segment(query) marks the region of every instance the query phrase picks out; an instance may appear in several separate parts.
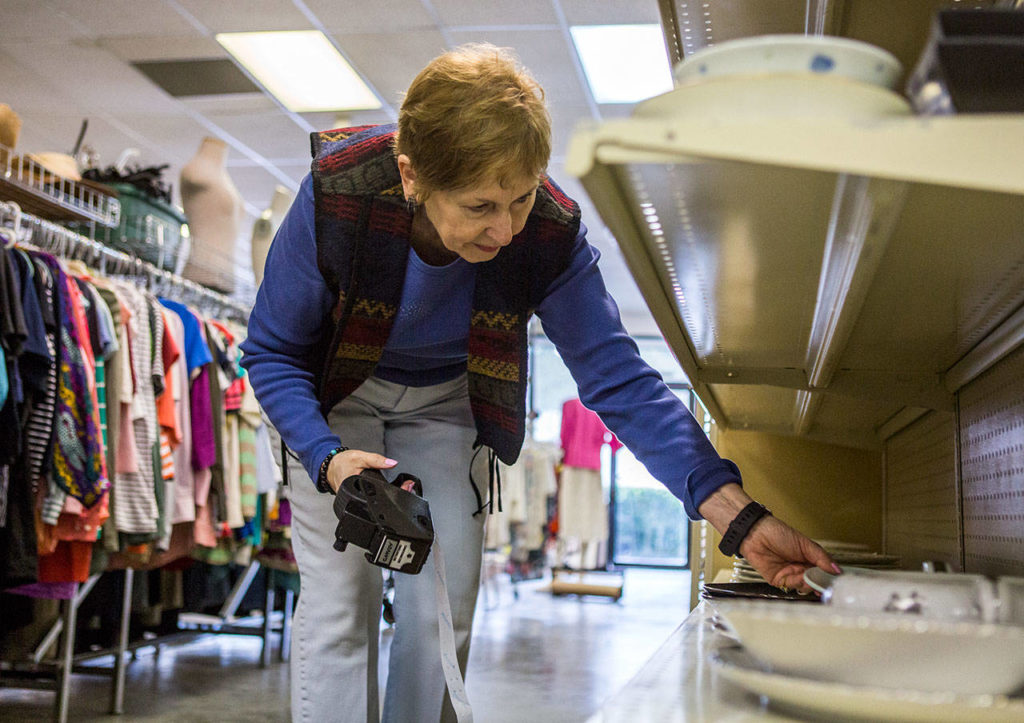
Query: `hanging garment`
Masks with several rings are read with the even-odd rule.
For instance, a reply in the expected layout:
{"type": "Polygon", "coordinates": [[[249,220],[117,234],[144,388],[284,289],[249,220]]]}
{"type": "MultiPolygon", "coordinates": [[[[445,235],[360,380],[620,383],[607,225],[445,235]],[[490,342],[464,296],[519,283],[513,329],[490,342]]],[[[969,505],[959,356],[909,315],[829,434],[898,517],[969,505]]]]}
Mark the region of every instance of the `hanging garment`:
{"type": "Polygon", "coordinates": [[[194,522],[196,512],[196,483],[194,470],[192,464],[192,449],[193,437],[190,404],[190,385],[188,367],[185,351],[185,328],[180,316],[172,312],[167,315],[167,328],[174,344],[181,352],[172,364],[168,375],[169,387],[173,402],[174,419],[178,435],[177,445],[173,445],[172,455],[175,469],[173,523],[194,522]]]}
{"type": "Polygon", "coordinates": [[[104,372],[105,415],[101,421],[105,426],[106,461],[108,474],[112,487],[111,509],[117,506],[116,492],[119,467],[118,458],[119,442],[121,438],[122,406],[125,368],[130,369],[130,351],[124,326],[129,314],[120,296],[109,280],[102,278],[95,278],[96,291],[103,302],[101,309],[105,322],[110,324],[110,334],[113,339],[109,356],[105,357],[104,372]]]}
{"type": "Polygon", "coordinates": [[[558,511],[559,513],[559,536],[576,538],[582,541],[605,541],[608,535],[608,512],[602,489],[600,471],[563,466],[559,482],[558,511]]]}
{"type": "Polygon", "coordinates": [[[108,490],[109,482],[105,474],[104,450],[100,433],[94,386],[90,384],[91,362],[91,349],[88,356],[84,353],[89,340],[81,337],[85,321],[77,288],[65,273],[56,259],[47,255],[42,255],[54,276],[60,299],[59,345],[61,350],[58,378],[56,413],[56,442],[54,446],[51,478],[63,490],[89,507],[96,503],[108,490]]]}
{"type": "Polygon", "coordinates": [[[160,511],[156,496],[153,463],[153,449],[158,440],[154,388],[152,378],[153,331],[150,325],[151,318],[146,297],[130,283],[120,283],[119,289],[130,312],[127,326],[130,349],[130,374],[134,382],[130,396],[130,424],[123,424],[122,448],[129,436],[125,427],[130,427],[130,436],[134,438],[133,449],[121,448],[125,458],[119,461],[119,486],[115,493],[116,502],[114,506],[115,524],[119,532],[157,535],[160,511]]]}
{"type": "Polygon", "coordinates": [[[574,467],[595,470],[601,470],[600,450],[603,444],[608,443],[614,454],[622,445],[607,429],[596,413],[586,408],[579,399],[570,399],[563,404],[561,426],[561,443],[564,454],[563,464],[574,467]]]}
{"type": "Polygon", "coordinates": [[[18,411],[19,405],[24,401],[17,361],[28,334],[25,322],[21,298],[21,289],[16,268],[11,256],[14,251],[5,247],[0,249],[0,344],[5,351],[4,375],[7,382],[7,393],[0,407],[0,426],[5,432],[0,438],[0,465],[10,465],[21,452],[21,426],[18,411]]]}

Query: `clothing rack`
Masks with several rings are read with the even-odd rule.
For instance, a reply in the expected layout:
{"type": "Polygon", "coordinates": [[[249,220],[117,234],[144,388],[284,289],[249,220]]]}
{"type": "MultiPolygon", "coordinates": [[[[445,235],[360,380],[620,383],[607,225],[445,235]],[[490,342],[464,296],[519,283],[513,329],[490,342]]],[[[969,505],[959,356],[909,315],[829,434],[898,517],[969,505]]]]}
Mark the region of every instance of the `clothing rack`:
{"type": "Polygon", "coordinates": [[[118,636],[113,647],[74,654],[78,610],[103,573],[93,575],[84,583],[76,584],[73,596],[61,602],[61,613],[26,661],[0,661],[0,687],[54,690],[53,722],[66,723],[69,718],[71,673],[111,676],[109,713],[116,716],[123,713],[126,672],[126,653],[147,647],[153,647],[158,654],[162,645],[185,640],[203,634],[224,634],[262,637],[260,667],[269,667],[272,655],[271,633],[281,634],[278,661],[287,662],[289,658],[294,592],[287,589],[283,612],[279,614],[274,611],[275,601],[274,571],[268,569],[263,615],[236,619],[235,612],[260,568],[260,562],[253,561],[239,577],[217,616],[183,613],[179,615],[179,631],[128,642],[134,570],[126,567],[118,636]],[[114,657],[111,666],[84,665],[89,661],[110,656],[114,657]],[[60,639],[60,657],[54,661],[43,660],[60,639]]]}
{"type": "Polygon", "coordinates": [[[250,310],[249,305],[155,266],[137,257],[110,247],[67,228],[23,211],[17,203],[0,201],[0,226],[8,229],[17,243],[28,243],[56,256],[80,260],[94,266],[101,274],[134,277],[156,295],[171,295],[186,303],[192,303],[203,311],[217,311],[222,316],[245,322],[250,310]]]}
{"type": "MultiPolygon", "coordinates": [[[[74,654],[77,611],[103,573],[93,575],[84,583],[76,584],[71,598],[61,602],[61,613],[26,661],[0,661],[0,687],[43,689],[56,692],[52,718],[60,723],[68,721],[71,673],[111,676],[110,714],[123,713],[125,678],[125,653],[144,647],[154,647],[158,652],[162,644],[201,634],[255,635],[262,638],[261,666],[266,667],[271,661],[271,633],[280,633],[279,661],[288,661],[294,593],[286,589],[283,614],[275,613],[275,572],[268,568],[263,616],[236,617],[237,608],[259,571],[260,563],[253,560],[239,577],[217,616],[184,613],[179,616],[178,631],[129,643],[128,639],[134,569],[125,569],[120,625],[116,643],[110,648],[74,654]],[[113,655],[112,666],[84,665],[86,661],[113,655]],[[54,661],[44,660],[60,639],[60,657],[54,661]]],[[[133,278],[157,295],[174,297],[207,313],[245,321],[249,311],[248,305],[157,267],[129,254],[116,250],[76,232],[26,212],[14,201],[0,201],[0,238],[64,258],[82,261],[93,266],[100,274],[133,278]]]]}

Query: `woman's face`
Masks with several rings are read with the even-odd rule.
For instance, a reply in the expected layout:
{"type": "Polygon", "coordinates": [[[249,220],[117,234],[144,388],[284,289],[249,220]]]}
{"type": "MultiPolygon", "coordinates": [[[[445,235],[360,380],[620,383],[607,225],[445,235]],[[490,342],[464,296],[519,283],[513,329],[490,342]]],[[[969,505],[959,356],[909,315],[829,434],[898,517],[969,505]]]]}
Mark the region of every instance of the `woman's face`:
{"type": "MultiPolygon", "coordinates": [[[[445,248],[472,263],[489,261],[521,231],[534,204],[539,183],[536,177],[523,176],[514,178],[503,185],[496,181],[485,182],[469,187],[452,191],[434,191],[423,204],[423,210],[445,248]]],[[[398,161],[407,197],[415,194],[415,175],[406,156],[400,155],[398,161]]]]}
{"type": "Polygon", "coordinates": [[[503,186],[496,182],[485,183],[472,187],[455,191],[438,191],[431,194],[422,206],[445,247],[471,263],[489,261],[523,229],[535,201],[538,182],[536,178],[520,177],[503,186]]]}

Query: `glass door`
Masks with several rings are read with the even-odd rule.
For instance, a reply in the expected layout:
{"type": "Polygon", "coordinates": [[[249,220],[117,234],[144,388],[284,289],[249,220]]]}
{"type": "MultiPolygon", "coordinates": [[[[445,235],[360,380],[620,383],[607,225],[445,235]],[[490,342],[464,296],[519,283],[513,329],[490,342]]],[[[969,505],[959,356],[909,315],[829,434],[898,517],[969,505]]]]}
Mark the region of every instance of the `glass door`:
{"type": "MultiPolygon", "coordinates": [[[[609,509],[611,561],[616,566],[639,566],[685,568],[689,560],[689,521],[680,502],[637,461],[627,448],[621,448],[613,457],[605,469],[609,470],[608,488],[610,492],[609,509]]],[[[670,388],[693,411],[693,391],[681,384],[669,383],[670,388]]]]}

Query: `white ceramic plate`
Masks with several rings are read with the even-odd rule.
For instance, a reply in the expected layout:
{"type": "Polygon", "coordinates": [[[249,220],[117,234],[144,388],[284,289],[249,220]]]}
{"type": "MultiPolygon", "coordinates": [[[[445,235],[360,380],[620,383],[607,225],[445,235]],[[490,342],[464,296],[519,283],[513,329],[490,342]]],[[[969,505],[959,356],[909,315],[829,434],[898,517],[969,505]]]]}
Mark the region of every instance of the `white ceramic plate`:
{"type": "Polygon", "coordinates": [[[849,542],[845,541],[828,539],[815,539],[814,541],[821,546],[827,551],[832,552],[838,552],[842,551],[849,552],[871,552],[870,548],[867,544],[849,542]]]}
{"type": "Polygon", "coordinates": [[[676,65],[673,74],[677,84],[697,83],[713,78],[750,75],[795,74],[838,77],[893,89],[902,71],[901,63],[892,54],[878,47],[857,40],[827,36],[787,35],[764,35],[736,39],[718,43],[696,52],[676,65]]]}
{"type": "Polygon", "coordinates": [[[1024,627],[994,624],[929,620],[893,613],[860,614],[823,605],[788,605],[756,601],[717,603],[716,610],[748,651],[775,671],[829,682],[970,695],[1011,693],[1024,684],[1024,627]]]}
{"type": "Polygon", "coordinates": [[[873,552],[841,551],[831,553],[832,558],[840,565],[877,566],[891,566],[900,564],[900,557],[895,555],[889,555],[873,552]]]}
{"type": "Polygon", "coordinates": [[[824,571],[816,567],[807,569],[804,573],[803,577],[806,584],[813,590],[822,595],[829,594],[833,582],[837,576],[824,571]]]}
{"type": "Polygon", "coordinates": [[[838,716],[874,721],[883,719],[891,721],[931,723],[1018,723],[1024,719],[1024,699],[990,695],[964,696],[947,693],[928,693],[909,690],[898,691],[883,688],[852,686],[766,672],[741,648],[724,648],[711,655],[710,663],[721,677],[753,693],[769,697],[773,703],[802,713],[833,719],[838,716]]]}

